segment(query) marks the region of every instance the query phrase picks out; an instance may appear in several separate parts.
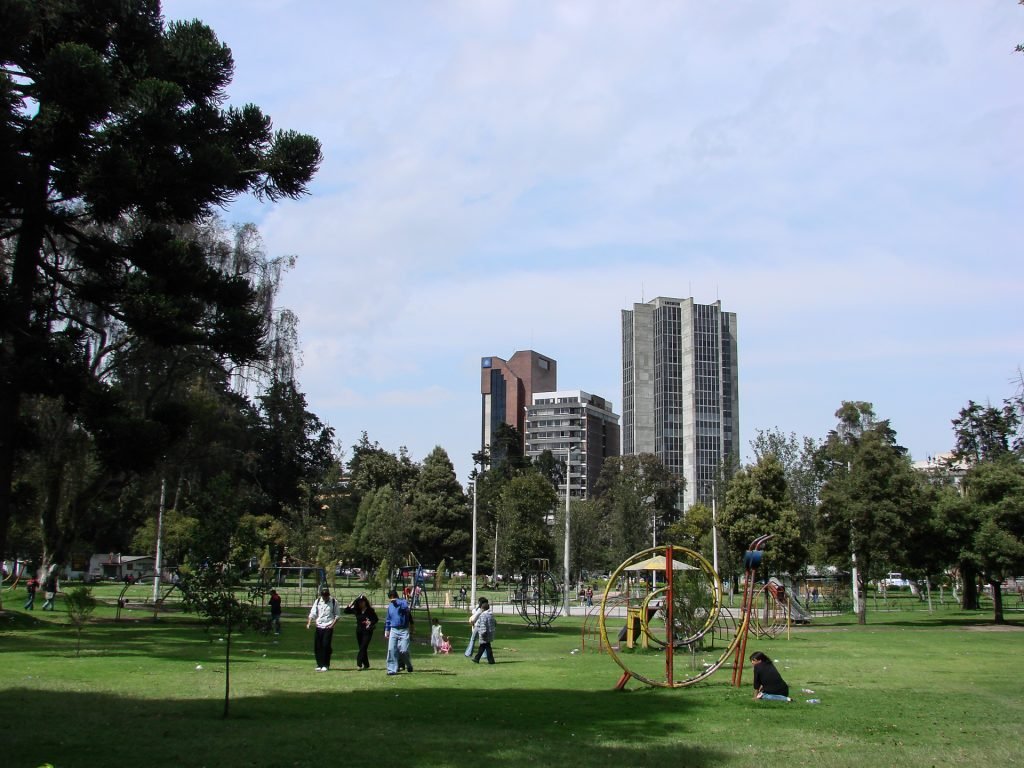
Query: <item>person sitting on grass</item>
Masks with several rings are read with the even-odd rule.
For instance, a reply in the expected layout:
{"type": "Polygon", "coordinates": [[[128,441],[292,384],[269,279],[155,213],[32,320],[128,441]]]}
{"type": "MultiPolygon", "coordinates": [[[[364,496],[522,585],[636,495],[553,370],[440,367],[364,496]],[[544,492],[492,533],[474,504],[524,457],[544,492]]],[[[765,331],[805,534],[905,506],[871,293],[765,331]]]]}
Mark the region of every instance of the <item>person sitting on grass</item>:
{"type": "Polygon", "coordinates": [[[792,701],[789,697],[789,688],[768,656],[762,652],[756,650],[750,657],[754,673],[753,687],[755,700],[772,701],[792,701]]]}

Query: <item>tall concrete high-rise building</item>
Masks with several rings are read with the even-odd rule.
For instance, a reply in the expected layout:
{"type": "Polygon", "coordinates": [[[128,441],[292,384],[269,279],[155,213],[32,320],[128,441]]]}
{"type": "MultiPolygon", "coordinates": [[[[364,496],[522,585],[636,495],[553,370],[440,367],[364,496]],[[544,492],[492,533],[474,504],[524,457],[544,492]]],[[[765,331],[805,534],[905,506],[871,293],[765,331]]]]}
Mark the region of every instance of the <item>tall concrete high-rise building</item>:
{"type": "Polygon", "coordinates": [[[482,424],[481,437],[481,449],[493,446],[493,436],[500,424],[504,422],[516,428],[522,438],[525,432],[525,408],[532,403],[534,393],[557,390],[557,361],[532,350],[516,351],[508,361],[495,356],[482,357],[481,363],[482,424]]]}
{"type": "Polygon", "coordinates": [[[632,310],[622,310],[622,439],[624,456],[653,452],[670,470],[687,481],[683,502],[686,508],[698,500],[709,501],[723,456],[739,454],[739,414],[736,313],[723,312],[719,301],[709,305],[698,304],[690,299],[659,297],[645,303],[634,304],[632,310]]]}
{"type": "Polygon", "coordinates": [[[601,397],[579,390],[534,393],[532,404],[526,407],[525,454],[533,458],[549,450],[555,458],[566,462],[568,482],[563,486],[573,498],[587,498],[607,458],[620,455],[620,435],[619,416],[612,411],[612,403],[601,397]]]}

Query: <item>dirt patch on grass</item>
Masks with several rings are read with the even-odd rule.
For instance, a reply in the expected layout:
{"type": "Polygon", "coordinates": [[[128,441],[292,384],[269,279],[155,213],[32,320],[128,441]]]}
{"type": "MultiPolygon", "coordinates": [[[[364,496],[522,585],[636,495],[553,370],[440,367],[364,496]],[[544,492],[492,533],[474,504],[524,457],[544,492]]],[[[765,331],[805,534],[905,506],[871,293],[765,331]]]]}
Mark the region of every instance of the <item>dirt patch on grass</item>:
{"type": "Polygon", "coordinates": [[[1019,632],[1024,631],[1024,625],[1010,624],[992,624],[988,625],[982,625],[966,626],[962,629],[966,631],[997,632],[1019,632]]]}

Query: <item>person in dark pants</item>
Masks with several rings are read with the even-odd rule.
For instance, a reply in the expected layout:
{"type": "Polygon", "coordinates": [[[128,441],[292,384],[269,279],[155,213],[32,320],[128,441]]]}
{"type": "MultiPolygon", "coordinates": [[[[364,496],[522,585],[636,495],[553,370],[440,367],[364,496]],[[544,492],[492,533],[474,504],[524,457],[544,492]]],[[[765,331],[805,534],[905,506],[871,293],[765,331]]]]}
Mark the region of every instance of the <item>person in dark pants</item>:
{"type": "Polygon", "coordinates": [[[361,594],[344,609],[344,613],[354,615],[356,622],[356,636],[358,648],[357,655],[357,667],[361,670],[370,668],[368,656],[368,648],[373,636],[374,629],[379,619],[365,594],[361,594]]]}
{"type": "Polygon", "coordinates": [[[321,595],[312,605],[307,621],[307,630],[314,620],[316,624],[314,646],[314,652],[317,664],[316,671],[325,672],[329,670],[332,652],[333,629],[340,616],[336,600],[331,596],[328,588],[324,586],[321,591],[321,595]]]}
{"type": "Polygon", "coordinates": [[[269,604],[270,608],[271,622],[275,635],[280,635],[281,629],[282,602],[280,595],[273,588],[270,592],[269,604]]]}
{"type": "Polygon", "coordinates": [[[492,647],[496,626],[494,617],[487,600],[482,597],[480,606],[481,610],[476,620],[475,629],[479,639],[479,647],[472,661],[478,664],[482,655],[486,654],[488,664],[495,664],[492,647]]]}
{"type": "Polygon", "coordinates": [[[753,666],[754,676],[753,686],[755,699],[765,701],[790,701],[788,684],[784,680],[768,656],[762,652],[756,651],[751,655],[750,660],[753,666]]]}

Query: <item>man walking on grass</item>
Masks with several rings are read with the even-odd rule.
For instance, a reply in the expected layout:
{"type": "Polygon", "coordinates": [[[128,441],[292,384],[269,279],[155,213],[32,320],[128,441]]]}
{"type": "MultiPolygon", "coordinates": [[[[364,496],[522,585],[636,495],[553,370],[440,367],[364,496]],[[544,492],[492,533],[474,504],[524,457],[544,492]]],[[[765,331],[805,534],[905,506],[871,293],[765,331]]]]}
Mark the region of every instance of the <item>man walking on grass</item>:
{"type": "Polygon", "coordinates": [[[386,663],[387,675],[396,675],[401,668],[413,673],[413,667],[409,650],[413,621],[408,601],[399,598],[396,590],[392,589],[389,593],[390,602],[387,609],[384,636],[388,643],[388,649],[386,663]]]}

